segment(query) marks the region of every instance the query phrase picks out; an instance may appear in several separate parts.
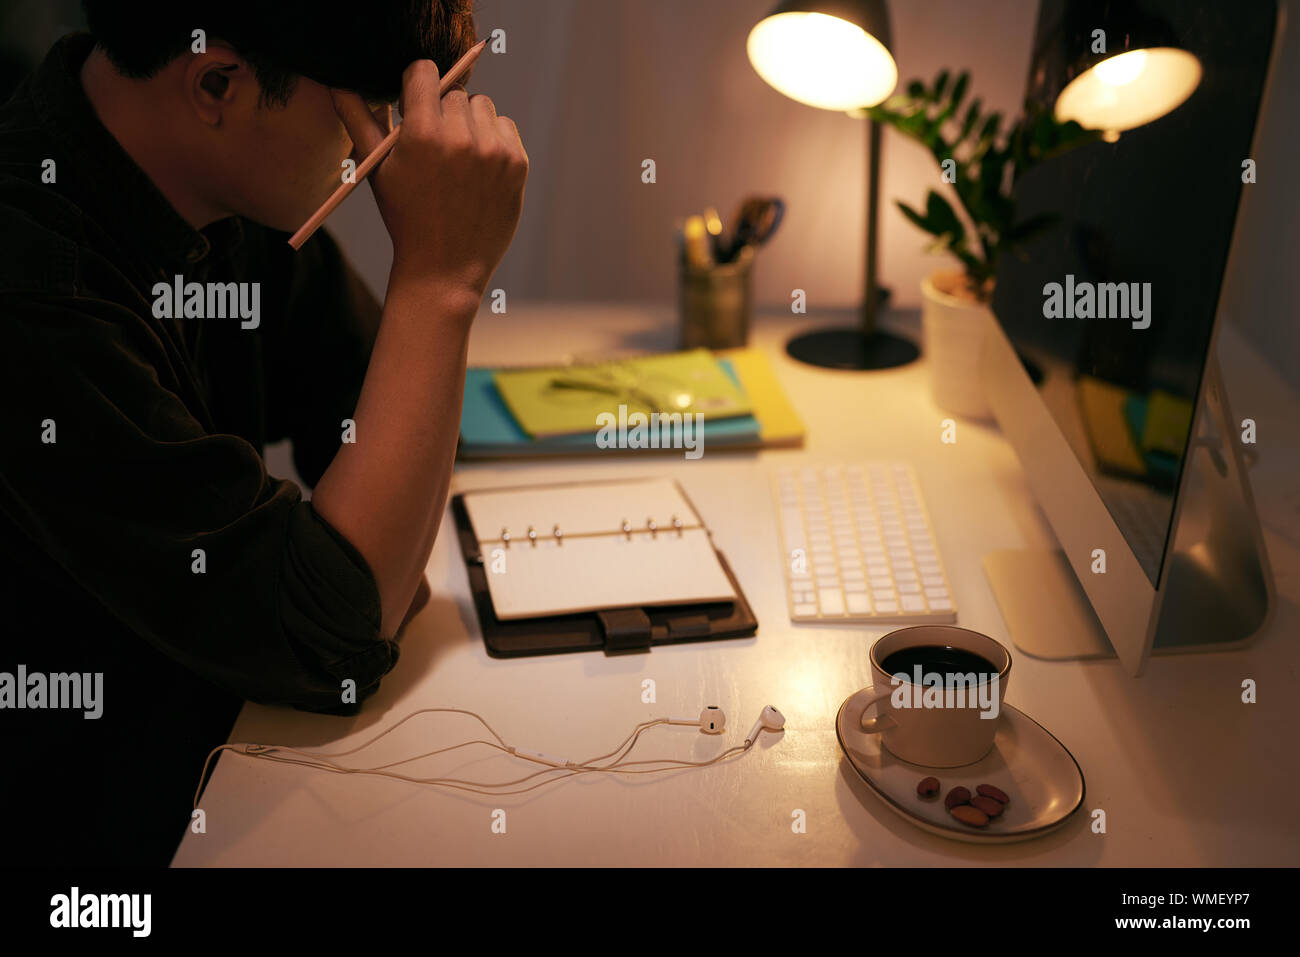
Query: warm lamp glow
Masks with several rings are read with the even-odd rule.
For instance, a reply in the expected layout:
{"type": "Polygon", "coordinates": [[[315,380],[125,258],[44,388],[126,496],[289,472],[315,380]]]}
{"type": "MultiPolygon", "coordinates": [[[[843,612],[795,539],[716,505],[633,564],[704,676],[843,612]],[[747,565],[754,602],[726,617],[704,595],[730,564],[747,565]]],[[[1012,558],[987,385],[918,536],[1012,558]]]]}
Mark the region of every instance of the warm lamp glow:
{"type": "Polygon", "coordinates": [[[1114,142],[1120,132],[1146,124],[1172,111],[1184,102],[1198,86],[1202,72],[1199,60],[1187,51],[1170,47],[1159,47],[1125,52],[1102,61],[1073,80],[1061,93],[1056,101],[1055,116],[1060,121],[1074,120],[1086,128],[1106,131],[1106,140],[1114,142]]]}
{"type": "Polygon", "coordinates": [[[786,12],[769,17],[758,23],[750,33],[747,44],[749,58],[757,73],[774,88],[798,102],[825,109],[844,110],[874,106],[886,99],[897,86],[898,72],[894,59],[884,45],[857,25],[836,17],[818,13],[786,12]]]}

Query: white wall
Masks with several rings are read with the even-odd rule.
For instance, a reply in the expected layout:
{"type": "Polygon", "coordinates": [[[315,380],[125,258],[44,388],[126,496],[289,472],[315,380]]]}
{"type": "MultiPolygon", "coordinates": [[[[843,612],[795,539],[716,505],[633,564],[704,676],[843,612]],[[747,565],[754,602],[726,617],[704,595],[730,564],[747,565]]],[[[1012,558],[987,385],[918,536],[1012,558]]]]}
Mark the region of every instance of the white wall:
{"type": "MultiPolygon", "coordinates": [[[[803,106],[777,93],[755,74],[744,51],[748,31],[773,7],[773,0],[480,0],[477,6],[480,36],[500,27],[507,32],[507,53],[480,60],[471,89],[487,93],[519,126],[532,163],[521,229],[493,284],[520,298],[668,300],[674,296],[674,220],[715,204],[727,218],[737,202],[749,192],[774,192],[788,201],[787,221],[756,264],[756,293],[761,302],[788,303],[792,288],[807,289],[811,305],[851,305],[861,298],[865,167],[865,122],[803,106]],[[641,163],[647,157],[657,161],[657,184],[641,184],[641,163]]],[[[943,67],[972,69],[972,92],[994,107],[1017,110],[1024,86],[1036,9],[1036,0],[893,2],[895,53],[903,79],[932,76],[943,67]]],[[[922,254],[924,237],[892,207],[895,196],[917,203],[939,179],[930,154],[911,142],[885,132],[881,272],[902,304],[917,304],[920,278],[940,260],[922,254]]],[[[347,242],[382,288],[384,250],[370,234],[379,221],[374,213],[353,208],[334,225],[337,234],[364,227],[347,242]]]]}
{"type": "MultiPolygon", "coordinates": [[[[784,226],[758,260],[755,278],[759,302],[784,305],[795,287],[808,290],[811,307],[852,305],[861,299],[866,124],[843,115],[804,107],[769,88],[750,67],[744,50],[748,30],[772,7],[772,0],[479,0],[479,34],[501,27],[507,33],[507,53],[481,60],[471,88],[492,95],[500,110],[516,120],[530,153],[532,169],[519,233],[493,284],[517,299],[671,300],[674,296],[673,231],[675,219],[715,204],[725,215],[748,192],[774,192],[790,206],[784,226]],[[658,184],[641,184],[641,162],[656,159],[658,184]]],[[[1275,81],[1261,117],[1257,149],[1260,181],[1246,190],[1236,250],[1224,292],[1224,311],[1300,390],[1300,295],[1294,273],[1300,242],[1300,205],[1288,163],[1300,150],[1300,10],[1293,10],[1278,51],[1275,81]]],[[[1008,113],[1018,112],[1028,67],[1037,0],[893,0],[894,47],[902,79],[931,78],[941,68],[972,71],[971,94],[1008,113]]],[[[881,273],[899,305],[917,305],[921,277],[946,260],[923,253],[925,237],[896,212],[895,198],[918,204],[939,179],[932,158],[918,145],[886,130],[882,168],[881,273]]],[[[377,289],[383,290],[389,252],[369,192],[345,206],[333,227],[377,289]]]]}

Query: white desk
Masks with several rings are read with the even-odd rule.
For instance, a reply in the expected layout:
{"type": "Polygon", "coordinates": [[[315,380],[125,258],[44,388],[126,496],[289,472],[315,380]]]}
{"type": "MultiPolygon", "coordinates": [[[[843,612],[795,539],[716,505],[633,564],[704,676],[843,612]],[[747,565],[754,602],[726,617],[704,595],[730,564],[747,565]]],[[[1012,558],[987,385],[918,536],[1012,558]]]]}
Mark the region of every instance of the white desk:
{"type": "MultiPolygon", "coordinates": [[[[785,605],[768,472],[777,465],[822,460],[906,459],[915,465],[956,594],[960,624],[1008,640],[979,560],[988,549],[1052,544],[1050,529],[1032,501],[1014,453],[995,428],[959,423],[955,446],[940,443],[940,414],[929,398],[926,364],[870,375],[813,370],[786,359],[780,347],[795,325],[790,315],[761,317],[753,341],[765,348],[810,432],[804,450],[706,454],[696,462],[674,455],[459,466],[453,488],[660,473],[680,479],[725,552],[761,624],[756,638],[662,647],[635,657],[580,654],[502,661],[486,655],[453,536],[441,534],[427,569],[435,597],[404,636],[400,663],[357,718],[339,718],[247,704],[231,739],[336,750],[354,746],[422,706],[456,706],[481,712],[509,743],[575,759],[605,753],[647,717],[696,715],[704,704],[719,704],[730,718],[725,743],[687,728],[655,728],[643,738],[637,754],[701,759],[742,738],[765,703],[775,704],[788,718],[783,736],[764,734],[753,751],[723,766],[640,777],[581,776],[519,796],[491,797],[223,756],[205,793],[206,834],[187,834],[174,860],[177,865],[1300,865],[1297,666],[1300,650],[1300,545],[1266,530],[1280,600],[1269,631],[1245,652],[1155,658],[1141,679],[1130,679],[1116,661],[1053,664],[1018,654],[1007,697],[1069,746],[1086,775],[1086,806],[1064,829],[1037,841],[1002,847],[969,846],[925,834],[888,811],[841,758],[832,722],[842,700],[867,683],[866,649],[883,630],[791,625],[785,605]],[[1240,684],[1248,676],[1259,682],[1259,704],[1240,704],[1240,684]],[[1106,810],[1108,833],[1091,833],[1089,811],[1106,810]],[[641,703],[645,678],[657,682],[657,704],[641,703]],[[791,833],[793,810],[807,812],[807,833],[791,833]],[[506,834],[492,832],[492,811],[506,810],[506,834]]],[[[472,364],[526,362],[670,346],[672,310],[590,306],[513,308],[508,316],[479,315],[471,348],[472,364]]],[[[1226,335],[1222,354],[1235,411],[1258,420],[1261,460],[1253,475],[1263,514],[1300,507],[1289,491],[1300,468],[1300,405],[1236,337],[1226,335]]],[[[417,719],[370,750],[376,759],[392,760],[483,735],[472,719],[432,715],[417,719]]],[[[506,781],[537,769],[480,747],[422,762],[412,772],[506,781]]],[[[815,317],[797,317],[802,329],[819,324],[815,317]]]]}

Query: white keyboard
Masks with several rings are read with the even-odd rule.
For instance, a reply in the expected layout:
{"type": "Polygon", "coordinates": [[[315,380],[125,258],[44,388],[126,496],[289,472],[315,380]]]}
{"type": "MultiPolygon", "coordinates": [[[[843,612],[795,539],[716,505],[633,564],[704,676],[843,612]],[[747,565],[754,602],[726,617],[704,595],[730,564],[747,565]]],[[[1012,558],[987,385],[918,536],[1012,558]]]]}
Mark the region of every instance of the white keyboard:
{"type": "Polygon", "coordinates": [[[914,473],[908,465],[869,463],[780,469],[774,479],[788,601],[792,621],[891,623],[954,623],[957,612],[914,473]]]}

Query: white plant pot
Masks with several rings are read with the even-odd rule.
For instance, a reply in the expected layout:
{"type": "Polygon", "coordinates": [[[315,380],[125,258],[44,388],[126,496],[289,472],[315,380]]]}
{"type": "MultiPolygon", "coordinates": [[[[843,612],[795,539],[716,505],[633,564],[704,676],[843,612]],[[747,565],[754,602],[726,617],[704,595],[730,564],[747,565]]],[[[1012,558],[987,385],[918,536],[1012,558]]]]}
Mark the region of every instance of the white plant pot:
{"type": "Polygon", "coordinates": [[[983,341],[992,317],[988,307],[951,295],[945,290],[954,288],[961,275],[960,271],[938,271],[922,280],[922,326],[924,351],[930,371],[933,399],[942,410],[967,419],[992,419],[992,413],[980,382],[979,365],[983,341]]]}

